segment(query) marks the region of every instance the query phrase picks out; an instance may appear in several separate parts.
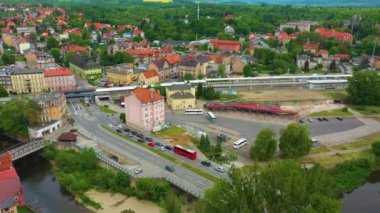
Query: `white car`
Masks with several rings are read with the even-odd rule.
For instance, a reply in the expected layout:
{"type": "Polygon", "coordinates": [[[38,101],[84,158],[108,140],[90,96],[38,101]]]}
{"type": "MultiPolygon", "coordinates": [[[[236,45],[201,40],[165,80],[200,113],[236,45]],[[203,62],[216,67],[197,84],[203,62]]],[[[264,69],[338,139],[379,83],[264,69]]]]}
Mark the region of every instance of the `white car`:
{"type": "Polygon", "coordinates": [[[220,166],[216,166],[218,167],[215,167],[215,170],[221,173],[224,173],[225,171],[224,167],[220,166]]]}
{"type": "Polygon", "coordinates": [[[142,168],[139,168],[134,171],[135,175],[137,175],[143,172],[142,168]]]}
{"type": "Polygon", "coordinates": [[[111,124],[107,125],[110,127],[108,128],[113,128],[113,125],[111,124]]]}
{"type": "Polygon", "coordinates": [[[165,148],[162,146],[161,146],[157,148],[159,149],[157,150],[164,151],[165,151],[165,148]]]}

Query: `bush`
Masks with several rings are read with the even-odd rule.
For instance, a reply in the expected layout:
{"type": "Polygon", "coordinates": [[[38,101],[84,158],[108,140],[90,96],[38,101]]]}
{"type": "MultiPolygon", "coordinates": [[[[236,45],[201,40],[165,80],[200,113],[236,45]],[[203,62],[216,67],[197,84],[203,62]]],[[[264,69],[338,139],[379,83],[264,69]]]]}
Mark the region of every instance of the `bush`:
{"type": "Polygon", "coordinates": [[[85,205],[91,206],[95,208],[96,209],[102,209],[102,206],[98,203],[94,201],[87,196],[83,194],[81,196],[80,194],[80,199],[82,200],[85,205]]]}
{"type": "Polygon", "coordinates": [[[380,156],[380,141],[377,141],[372,144],[372,149],[373,153],[377,156],[380,156]]]}
{"type": "Polygon", "coordinates": [[[134,190],[134,195],[139,199],[152,200],[150,201],[158,202],[166,197],[170,190],[170,186],[168,182],[160,180],[152,179],[146,178],[148,179],[144,179],[138,180],[136,186],[134,190]]]}
{"type": "Polygon", "coordinates": [[[342,112],[348,112],[348,108],[347,107],[343,107],[342,110],[342,112]]]}

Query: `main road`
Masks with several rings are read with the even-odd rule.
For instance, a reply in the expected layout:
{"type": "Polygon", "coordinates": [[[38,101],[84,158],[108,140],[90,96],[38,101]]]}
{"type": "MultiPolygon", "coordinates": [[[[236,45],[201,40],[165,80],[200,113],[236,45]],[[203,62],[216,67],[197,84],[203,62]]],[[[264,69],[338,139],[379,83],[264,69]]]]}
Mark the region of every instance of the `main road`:
{"type": "MultiPolygon", "coordinates": [[[[173,165],[174,163],[163,158],[138,145],[133,142],[126,139],[122,139],[103,129],[100,125],[108,125],[112,122],[114,126],[118,123],[115,116],[108,117],[106,114],[100,112],[94,107],[90,107],[91,115],[85,112],[78,99],[72,99],[68,101],[69,103],[69,110],[76,120],[76,125],[85,130],[85,134],[91,138],[95,139],[99,143],[107,146],[115,151],[121,153],[124,157],[132,159],[137,159],[143,168],[149,168],[149,172],[154,173],[156,177],[162,177],[171,179],[182,184],[184,188],[188,189],[196,194],[203,195],[204,191],[212,186],[213,182],[199,175],[179,166],[175,165],[175,171],[171,173],[165,170],[165,165],[173,165]]],[[[201,165],[199,160],[192,161],[181,157],[171,152],[166,152],[176,157],[181,161],[186,162],[207,172],[223,178],[227,177],[227,173],[220,173],[215,171],[214,168],[205,167],[201,165]]]]}

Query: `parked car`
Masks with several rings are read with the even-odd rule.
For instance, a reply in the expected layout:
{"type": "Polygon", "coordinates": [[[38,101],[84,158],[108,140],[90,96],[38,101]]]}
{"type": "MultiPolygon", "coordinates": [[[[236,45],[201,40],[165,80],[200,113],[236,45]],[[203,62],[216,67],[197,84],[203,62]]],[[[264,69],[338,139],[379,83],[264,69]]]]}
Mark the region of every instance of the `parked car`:
{"type": "Polygon", "coordinates": [[[174,149],[171,147],[173,146],[168,145],[167,146],[166,144],[165,149],[170,150],[174,149]]]}
{"type": "Polygon", "coordinates": [[[299,123],[303,123],[305,122],[301,119],[300,118],[299,123]]]}
{"type": "Polygon", "coordinates": [[[143,172],[144,171],[140,168],[137,169],[133,172],[137,175],[143,172]]]}
{"type": "Polygon", "coordinates": [[[138,137],[142,139],[144,138],[144,135],[140,133],[136,135],[138,137]]]}
{"type": "Polygon", "coordinates": [[[313,122],[313,119],[311,118],[308,119],[309,122],[313,122]]]}
{"type": "Polygon", "coordinates": [[[329,121],[329,119],[325,117],[322,119],[325,121],[329,121]]]}
{"type": "Polygon", "coordinates": [[[138,134],[137,131],[132,131],[130,132],[134,135],[137,135],[138,134]]]}
{"type": "Polygon", "coordinates": [[[137,141],[142,143],[146,142],[142,139],[140,137],[137,141]]]}
{"type": "Polygon", "coordinates": [[[125,132],[129,132],[132,131],[128,128],[125,128],[124,130],[125,132]]]}
{"type": "Polygon", "coordinates": [[[323,118],[320,118],[319,116],[318,121],[323,121],[323,118]]]}
{"type": "Polygon", "coordinates": [[[163,144],[159,142],[155,142],[155,145],[161,147],[163,146],[163,144]]]}
{"type": "Polygon", "coordinates": [[[129,137],[133,137],[133,134],[131,133],[127,133],[126,136],[129,137]]]}
{"type": "Polygon", "coordinates": [[[343,121],[343,118],[339,117],[335,118],[340,121],[343,121]]]}
{"type": "Polygon", "coordinates": [[[155,147],[156,144],[154,142],[150,142],[149,141],[148,146],[153,147],[155,147]]]}
{"type": "Polygon", "coordinates": [[[165,169],[170,172],[174,172],[175,170],[174,166],[168,165],[167,166],[166,164],[165,169]]]}
{"type": "Polygon", "coordinates": [[[122,130],[120,129],[115,130],[119,133],[122,133],[122,130]]]}
{"type": "Polygon", "coordinates": [[[211,166],[211,162],[209,161],[201,161],[201,164],[208,167],[211,166]]]}
{"type": "Polygon", "coordinates": [[[220,166],[216,166],[218,167],[215,167],[215,170],[221,173],[224,173],[225,171],[224,167],[220,166]]]}
{"type": "Polygon", "coordinates": [[[157,148],[159,149],[157,150],[164,151],[165,151],[165,148],[162,146],[157,148]]]}
{"type": "Polygon", "coordinates": [[[149,136],[145,137],[145,140],[148,141],[153,141],[152,137],[147,137],[149,136]]]}

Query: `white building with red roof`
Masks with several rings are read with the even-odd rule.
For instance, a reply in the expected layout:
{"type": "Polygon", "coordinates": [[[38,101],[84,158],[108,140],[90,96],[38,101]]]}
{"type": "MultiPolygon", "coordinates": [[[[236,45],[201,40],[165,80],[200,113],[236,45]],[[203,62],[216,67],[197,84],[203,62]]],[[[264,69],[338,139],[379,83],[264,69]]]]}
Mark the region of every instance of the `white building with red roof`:
{"type": "Polygon", "coordinates": [[[152,88],[153,89],[138,88],[129,95],[124,98],[125,104],[126,124],[131,125],[143,129],[147,131],[152,131],[157,128],[165,124],[165,116],[164,101],[164,97],[162,96],[152,88]]]}

